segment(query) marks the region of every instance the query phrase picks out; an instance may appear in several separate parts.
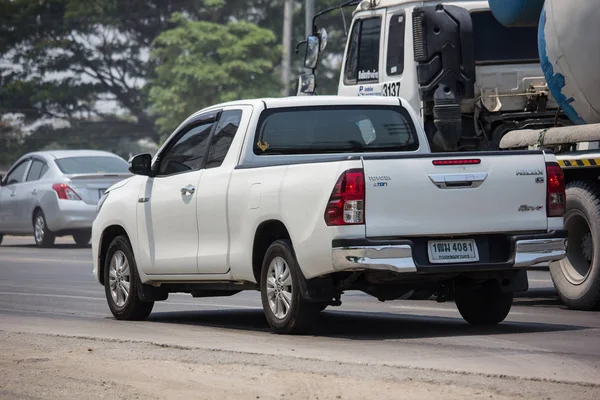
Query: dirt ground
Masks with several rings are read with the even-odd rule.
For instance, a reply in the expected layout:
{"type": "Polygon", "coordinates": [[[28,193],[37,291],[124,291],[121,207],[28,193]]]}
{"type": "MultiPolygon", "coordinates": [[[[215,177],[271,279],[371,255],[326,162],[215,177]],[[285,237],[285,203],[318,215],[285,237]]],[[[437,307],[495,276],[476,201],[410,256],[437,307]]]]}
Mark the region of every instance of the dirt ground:
{"type": "Polygon", "coordinates": [[[411,369],[372,365],[330,363],[321,361],[166,346],[137,342],[125,342],[44,335],[0,332],[0,399],[218,399],[432,399],[436,398],[453,399],[599,399],[600,387],[595,386],[536,381],[411,369]]]}

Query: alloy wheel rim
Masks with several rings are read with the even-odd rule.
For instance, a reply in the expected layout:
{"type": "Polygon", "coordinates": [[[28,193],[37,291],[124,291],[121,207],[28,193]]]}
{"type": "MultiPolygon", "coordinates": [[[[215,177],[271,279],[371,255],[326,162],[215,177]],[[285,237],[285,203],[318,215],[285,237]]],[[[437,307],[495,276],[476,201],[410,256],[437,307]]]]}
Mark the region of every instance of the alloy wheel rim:
{"type": "Polygon", "coordinates": [[[288,265],[284,259],[280,257],[275,257],[269,265],[267,275],[267,283],[266,281],[268,303],[271,311],[276,318],[281,320],[286,318],[293,304],[293,299],[292,295],[293,291],[291,271],[288,265]]]}
{"type": "Polygon", "coordinates": [[[131,278],[130,267],[127,258],[123,252],[118,249],[112,256],[109,268],[109,286],[112,299],[114,303],[117,307],[123,307],[126,303],[130,295],[131,278]]]}
{"type": "Polygon", "coordinates": [[[43,218],[41,215],[36,218],[35,227],[35,237],[37,242],[40,243],[43,241],[44,237],[44,233],[45,223],[43,218]]]}

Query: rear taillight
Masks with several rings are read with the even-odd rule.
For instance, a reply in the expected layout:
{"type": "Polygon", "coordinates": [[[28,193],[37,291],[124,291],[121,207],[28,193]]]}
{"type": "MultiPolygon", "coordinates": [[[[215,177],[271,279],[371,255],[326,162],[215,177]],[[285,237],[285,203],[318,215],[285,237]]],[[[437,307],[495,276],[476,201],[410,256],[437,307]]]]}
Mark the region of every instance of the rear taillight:
{"type": "Polygon", "coordinates": [[[68,200],[81,200],[81,198],[67,185],[63,183],[57,183],[52,186],[53,189],[57,192],[58,196],[59,199],[68,200]]]}
{"type": "Polygon", "coordinates": [[[344,172],[338,179],[330,197],[324,214],[325,222],[329,226],[364,224],[365,184],[363,169],[352,169],[344,172]]]}
{"type": "Polygon", "coordinates": [[[557,163],[546,163],[547,187],[547,217],[561,217],[564,215],[566,206],[566,197],[564,175],[563,171],[557,163]]]}

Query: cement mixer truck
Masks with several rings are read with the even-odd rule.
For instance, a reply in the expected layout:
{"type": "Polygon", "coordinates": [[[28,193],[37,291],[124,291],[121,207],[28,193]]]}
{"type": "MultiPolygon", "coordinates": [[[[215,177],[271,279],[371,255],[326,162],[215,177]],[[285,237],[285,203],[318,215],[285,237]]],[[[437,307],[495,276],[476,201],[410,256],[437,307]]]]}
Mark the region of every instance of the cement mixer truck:
{"type": "Polygon", "coordinates": [[[453,0],[365,0],[347,2],[318,13],[313,20],[313,34],[307,38],[304,65],[311,72],[298,77],[298,95],[313,95],[317,93],[316,68],[327,44],[327,30],[316,25],[321,15],[350,7],[354,9],[349,27],[341,14],[347,41],[342,61],[338,89],[338,95],[403,97],[420,115],[433,152],[487,151],[508,149],[542,149],[555,153],[565,173],[567,200],[565,223],[569,236],[567,259],[549,265],[553,282],[563,303],[575,310],[600,310],[600,0],[453,0]]]}

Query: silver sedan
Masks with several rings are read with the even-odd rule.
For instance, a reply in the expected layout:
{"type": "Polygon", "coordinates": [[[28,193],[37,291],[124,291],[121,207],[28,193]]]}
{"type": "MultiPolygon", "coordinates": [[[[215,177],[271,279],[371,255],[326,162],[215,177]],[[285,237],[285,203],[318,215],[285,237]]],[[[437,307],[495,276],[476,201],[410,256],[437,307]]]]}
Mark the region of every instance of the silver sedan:
{"type": "Polygon", "coordinates": [[[29,153],[23,156],[13,164],[6,177],[0,177],[0,244],[4,235],[16,235],[21,236],[33,234],[36,244],[40,247],[52,246],[57,236],[71,235],[78,245],[87,245],[90,241],[92,223],[96,216],[97,204],[106,189],[131,175],[128,169],[128,162],[111,152],[87,150],[61,150],[29,153]]]}

